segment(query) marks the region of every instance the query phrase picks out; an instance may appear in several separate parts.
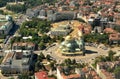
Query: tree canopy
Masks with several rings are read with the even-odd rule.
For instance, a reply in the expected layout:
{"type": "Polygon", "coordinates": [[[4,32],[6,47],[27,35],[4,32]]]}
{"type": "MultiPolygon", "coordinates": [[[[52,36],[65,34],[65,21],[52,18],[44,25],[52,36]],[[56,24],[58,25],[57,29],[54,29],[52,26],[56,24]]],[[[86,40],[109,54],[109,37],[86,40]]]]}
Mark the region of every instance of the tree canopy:
{"type": "Polygon", "coordinates": [[[90,33],[92,34],[88,34],[84,35],[84,38],[85,42],[92,42],[101,43],[108,44],[108,37],[109,39],[108,34],[102,34],[94,33],[90,33]]]}
{"type": "Polygon", "coordinates": [[[20,4],[19,5],[17,4],[15,5],[8,5],[7,4],[6,9],[13,11],[13,12],[17,13],[21,12],[22,13],[26,11],[27,7],[23,4],[24,5],[20,4]]]}
{"type": "Polygon", "coordinates": [[[15,37],[11,39],[11,44],[15,42],[32,42],[36,44],[36,45],[40,47],[38,48],[42,50],[46,48],[46,45],[51,44],[53,41],[51,37],[46,34],[49,32],[50,28],[50,22],[49,21],[45,21],[38,19],[34,19],[36,18],[32,19],[32,21],[26,21],[21,25],[19,30],[18,31],[18,35],[19,33],[20,37],[15,37]],[[29,37],[30,36],[33,38],[29,39],[31,38],[25,39],[22,38],[24,37],[29,37]]]}

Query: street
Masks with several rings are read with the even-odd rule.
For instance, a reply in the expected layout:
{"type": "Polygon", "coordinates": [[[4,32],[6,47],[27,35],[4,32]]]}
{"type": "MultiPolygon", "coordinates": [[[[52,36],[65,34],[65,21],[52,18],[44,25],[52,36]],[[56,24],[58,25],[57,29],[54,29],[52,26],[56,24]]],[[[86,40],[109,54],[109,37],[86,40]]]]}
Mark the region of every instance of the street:
{"type": "Polygon", "coordinates": [[[52,46],[48,48],[47,47],[47,51],[46,49],[42,51],[36,51],[34,52],[39,55],[40,53],[41,52],[42,52],[45,56],[49,54],[53,59],[60,63],[65,59],[69,58],[72,59],[76,59],[77,62],[80,62],[78,61],[88,63],[94,60],[97,56],[103,55],[107,56],[105,55],[108,55],[108,51],[111,50],[116,51],[114,50],[118,50],[114,48],[110,49],[104,50],[103,49],[90,46],[85,46],[86,50],[86,55],[84,56],[80,55],[76,56],[64,56],[60,53],[57,52],[58,48],[59,48],[59,44],[54,45],[56,46],[52,46]]]}

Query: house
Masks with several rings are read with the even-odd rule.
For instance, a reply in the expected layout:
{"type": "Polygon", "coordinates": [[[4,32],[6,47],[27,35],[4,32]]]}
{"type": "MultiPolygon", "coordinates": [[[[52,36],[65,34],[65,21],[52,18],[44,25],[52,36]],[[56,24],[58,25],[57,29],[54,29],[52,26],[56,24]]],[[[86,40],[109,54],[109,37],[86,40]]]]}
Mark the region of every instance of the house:
{"type": "MultiPolygon", "coordinates": [[[[13,27],[13,23],[12,18],[10,15],[5,16],[7,17],[1,17],[0,20],[0,35],[8,35],[10,31],[13,27]]],[[[1,16],[3,16],[2,14],[1,16]]]]}
{"type": "MultiPolygon", "coordinates": [[[[58,67],[57,70],[57,79],[81,79],[80,76],[81,78],[80,74],[75,73],[73,74],[65,75],[62,70],[63,70],[62,67],[58,67]]],[[[66,71],[66,73],[67,73],[67,72],[66,71]]]]}
{"type": "Polygon", "coordinates": [[[26,15],[29,17],[37,17],[39,15],[40,11],[45,9],[47,6],[48,5],[41,5],[39,6],[34,7],[31,9],[27,9],[26,11],[26,15]]]}
{"type": "Polygon", "coordinates": [[[90,11],[88,18],[88,23],[91,25],[93,25],[93,23],[98,16],[99,18],[99,14],[98,14],[91,12],[90,11]]]}
{"type": "Polygon", "coordinates": [[[32,64],[33,60],[33,53],[30,51],[26,51],[18,50],[16,51],[12,51],[8,53],[7,52],[0,66],[1,68],[1,72],[2,70],[3,74],[9,74],[10,73],[14,74],[26,72],[32,71],[31,70],[33,63],[32,64]]]}
{"type": "Polygon", "coordinates": [[[37,17],[39,14],[40,8],[36,8],[32,9],[27,9],[26,11],[26,15],[30,18],[37,17]]]}
{"type": "MultiPolygon", "coordinates": [[[[88,78],[95,79],[101,79],[101,78],[95,70],[90,67],[85,67],[81,69],[81,75],[84,75],[85,77],[85,79],[90,79],[88,78]]],[[[82,79],[84,79],[83,77],[82,79]]]]}
{"type": "Polygon", "coordinates": [[[54,12],[55,13],[53,9],[41,9],[39,12],[38,18],[43,19],[48,19],[48,18],[53,16],[54,12]]]}
{"type": "Polygon", "coordinates": [[[115,79],[115,75],[112,73],[108,72],[108,68],[114,69],[115,67],[120,66],[120,61],[115,61],[113,62],[99,62],[97,65],[97,69],[96,67],[97,71],[97,72],[102,79],[115,79]]]}
{"type": "Polygon", "coordinates": [[[117,5],[115,8],[116,11],[120,12],[120,5],[117,5]]]}
{"type": "Polygon", "coordinates": [[[72,29],[69,24],[67,25],[60,25],[57,27],[53,27],[50,32],[50,35],[55,36],[60,36],[61,35],[65,36],[69,34],[72,30],[72,29]]]}
{"type": "Polygon", "coordinates": [[[51,10],[47,10],[47,17],[48,17],[54,14],[56,12],[54,10],[50,9],[51,10]]]}
{"type": "Polygon", "coordinates": [[[115,43],[119,44],[120,44],[120,33],[112,33],[114,34],[110,34],[109,37],[110,44],[114,43],[117,44],[115,43]]]}
{"type": "Polygon", "coordinates": [[[118,25],[120,25],[120,13],[115,13],[114,17],[116,21],[115,23],[118,25]]]}
{"type": "Polygon", "coordinates": [[[35,79],[54,79],[56,78],[52,78],[48,77],[48,75],[46,71],[38,71],[40,72],[36,72],[35,75],[35,79]]]}
{"type": "Polygon", "coordinates": [[[20,50],[29,50],[34,51],[35,47],[35,46],[36,45],[31,42],[24,42],[26,43],[20,42],[15,42],[17,43],[13,43],[12,48],[13,51],[20,50]]]}
{"type": "Polygon", "coordinates": [[[69,7],[65,5],[61,6],[58,8],[58,10],[59,12],[64,11],[70,10],[69,9],[69,7]]]}
{"type": "Polygon", "coordinates": [[[54,13],[51,17],[49,15],[48,20],[51,21],[58,21],[67,20],[71,20],[76,19],[77,15],[76,12],[70,11],[61,11],[63,12],[58,12],[54,13]]]}
{"type": "Polygon", "coordinates": [[[79,68],[75,68],[75,71],[73,68],[70,72],[69,69],[59,66],[57,68],[57,79],[101,79],[98,75],[93,69],[88,67],[84,67],[80,69],[79,68]],[[72,74],[67,74],[70,73],[72,74]]]}
{"type": "Polygon", "coordinates": [[[92,25],[93,25],[94,18],[89,18],[88,21],[89,24],[92,25]]]}
{"type": "Polygon", "coordinates": [[[116,33],[117,33],[114,29],[110,28],[105,28],[103,32],[106,33],[111,33],[109,34],[116,33]]]}
{"type": "Polygon", "coordinates": [[[102,28],[103,31],[105,29],[108,22],[108,18],[103,18],[103,16],[100,20],[100,25],[102,28]]]}
{"type": "Polygon", "coordinates": [[[35,75],[35,79],[48,79],[48,76],[46,72],[44,71],[40,71],[42,72],[36,72],[35,75]]]}
{"type": "Polygon", "coordinates": [[[93,30],[94,30],[95,33],[102,33],[102,27],[100,26],[95,26],[93,30]]]}
{"type": "Polygon", "coordinates": [[[0,35],[5,35],[9,34],[9,33],[13,26],[13,22],[8,22],[6,23],[0,27],[0,35]]]}
{"type": "Polygon", "coordinates": [[[91,30],[91,26],[87,27],[84,27],[84,25],[80,25],[79,27],[78,25],[78,29],[84,33],[85,34],[90,34],[92,29],[91,30]]]}

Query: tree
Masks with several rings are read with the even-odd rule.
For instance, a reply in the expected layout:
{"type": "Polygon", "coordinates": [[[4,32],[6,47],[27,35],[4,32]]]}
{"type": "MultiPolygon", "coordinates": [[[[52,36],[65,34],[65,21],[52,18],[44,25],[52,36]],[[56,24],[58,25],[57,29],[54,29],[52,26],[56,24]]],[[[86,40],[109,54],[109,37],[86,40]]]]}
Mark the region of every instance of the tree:
{"type": "Polygon", "coordinates": [[[42,42],[40,42],[39,45],[40,50],[42,50],[46,48],[45,44],[42,42]]]}
{"type": "Polygon", "coordinates": [[[76,64],[76,60],[74,58],[72,61],[73,64],[76,64]]]}
{"type": "Polygon", "coordinates": [[[42,62],[42,60],[43,60],[41,56],[39,55],[37,59],[38,61],[42,62]]]}
{"type": "Polygon", "coordinates": [[[45,35],[44,34],[41,38],[44,43],[48,43],[51,39],[49,36],[45,35]]]}
{"type": "Polygon", "coordinates": [[[114,17],[112,16],[110,16],[108,17],[109,21],[113,22],[114,21],[114,17]]]}
{"type": "Polygon", "coordinates": [[[40,61],[37,61],[35,64],[35,71],[39,71],[41,64],[40,66],[40,61]]]}
{"type": "Polygon", "coordinates": [[[61,43],[64,39],[63,36],[56,36],[55,39],[60,41],[61,43]]]}
{"type": "Polygon", "coordinates": [[[66,65],[70,65],[71,63],[71,59],[67,58],[69,59],[65,59],[65,61],[64,61],[66,65]]]}
{"type": "Polygon", "coordinates": [[[4,1],[1,0],[0,3],[0,7],[2,7],[6,5],[6,1],[2,0],[4,1]]]}
{"type": "Polygon", "coordinates": [[[2,10],[0,10],[0,14],[4,14],[4,11],[2,10]]]}
{"type": "Polygon", "coordinates": [[[12,11],[16,13],[23,12],[27,11],[26,10],[26,6],[24,5],[18,4],[20,5],[7,5],[6,8],[7,9],[12,11]]]}
{"type": "Polygon", "coordinates": [[[97,56],[97,60],[100,62],[106,62],[107,61],[105,56],[102,55],[98,57],[97,56]]]}
{"type": "Polygon", "coordinates": [[[39,56],[40,57],[43,59],[45,59],[45,57],[43,53],[41,52],[39,56]]]}
{"type": "Polygon", "coordinates": [[[91,33],[93,34],[88,34],[84,35],[84,38],[85,42],[95,42],[99,43],[108,44],[108,38],[109,40],[108,34],[101,34],[103,35],[96,33],[91,33]]]}
{"type": "Polygon", "coordinates": [[[55,67],[55,62],[50,62],[50,66],[52,69],[53,70],[57,69],[55,67]]]}
{"type": "Polygon", "coordinates": [[[115,31],[120,32],[120,25],[116,25],[114,28],[115,31]]]}
{"type": "Polygon", "coordinates": [[[18,79],[32,79],[29,75],[25,74],[20,74],[22,75],[18,75],[18,79]]]}
{"type": "Polygon", "coordinates": [[[49,55],[47,55],[46,58],[48,61],[50,60],[51,56],[49,55]]]}
{"type": "Polygon", "coordinates": [[[115,51],[114,53],[111,49],[108,53],[108,59],[111,61],[115,60],[114,59],[114,55],[117,53],[115,51]]]}
{"type": "Polygon", "coordinates": [[[119,66],[115,68],[114,71],[115,77],[116,79],[120,79],[120,67],[119,66]]]}
{"type": "Polygon", "coordinates": [[[12,78],[8,78],[10,79],[14,79],[14,77],[10,77],[12,78]]]}

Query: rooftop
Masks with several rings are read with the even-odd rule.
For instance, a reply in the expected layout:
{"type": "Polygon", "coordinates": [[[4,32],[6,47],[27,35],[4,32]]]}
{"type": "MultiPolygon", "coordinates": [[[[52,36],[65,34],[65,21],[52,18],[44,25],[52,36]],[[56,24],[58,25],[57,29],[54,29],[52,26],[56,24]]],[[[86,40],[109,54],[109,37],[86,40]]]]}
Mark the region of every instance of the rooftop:
{"type": "Polygon", "coordinates": [[[80,78],[80,74],[72,74],[67,76],[63,75],[62,74],[63,78],[64,79],[76,79],[80,78]]]}
{"type": "MultiPolygon", "coordinates": [[[[30,55],[29,57],[25,54],[23,53],[26,53],[22,51],[20,52],[12,52],[6,53],[6,54],[3,60],[1,65],[4,65],[2,66],[7,65],[11,65],[11,67],[13,67],[18,68],[23,66],[24,65],[26,67],[30,66],[29,65],[30,55]]],[[[31,56],[31,53],[30,54],[31,56]]]]}
{"type": "Polygon", "coordinates": [[[10,61],[10,59],[11,61],[14,54],[13,52],[10,52],[6,54],[1,64],[7,64],[8,63],[9,65],[10,61]]]}
{"type": "Polygon", "coordinates": [[[105,28],[104,31],[106,33],[117,33],[114,29],[110,28],[105,28]]]}
{"type": "Polygon", "coordinates": [[[55,79],[53,78],[49,78],[47,72],[45,71],[38,71],[40,72],[36,72],[35,75],[35,79],[55,79]]]}
{"type": "Polygon", "coordinates": [[[47,72],[43,71],[35,73],[35,79],[48,79],[48,77],[47,72]]]}
{"type": "Polygon", "coordinates": [[[6,22],[2,21],[1,23],[0,21],[0,28],[3,24],[4,26],[6,22]]]}
{"type": "Polygon", "coordinates": [[[120,40],[120,33],[113,33],[115,34],[110,34],[109,36],[109,40],[120,40]]]}
{"type": "Polygon", "coordinates": [[[114,79],[112,73],[107,72],[106,70],[102,69],[101,71],[105,76],[106,79],[114,79]]]}
{"type": "Polygon", "coordinates": [[[120,61],[115,61],[111,62],[99,62],[98,65],[101,71],[101,72],[105,77],[105,79],[115,79],[114,76],[115,75],[111,72],[109,72],[108,73],[107,68],[115,69],[113,68],[120,66],[120,61]]]}
{"type": "Polygon", "coordinates": [[[12,46],[34,46],[36,45],[31,42],[24,42],[26,43],[22,42],[17,42],[12,44],[14,45],[12,46]]]}

